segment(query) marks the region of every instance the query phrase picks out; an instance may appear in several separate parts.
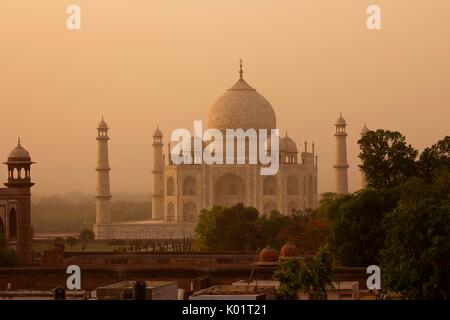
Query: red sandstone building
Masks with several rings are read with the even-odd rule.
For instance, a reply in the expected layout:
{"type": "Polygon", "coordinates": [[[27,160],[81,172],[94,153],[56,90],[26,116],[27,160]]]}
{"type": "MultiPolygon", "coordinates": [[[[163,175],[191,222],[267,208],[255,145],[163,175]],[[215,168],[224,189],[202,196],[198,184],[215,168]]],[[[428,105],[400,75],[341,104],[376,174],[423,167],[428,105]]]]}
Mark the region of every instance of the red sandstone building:
{"type": "Polygon", "coordinates": [[[5,163],[8,168],[8,182],[5,184],[6,188],[0,188],[0,232],[4,235],[8,247],[16,251],[18,255],[21,264],[27,264],[31,262],[31,243],[32,237],[31,218],[30,199],[31,197],[30,188],[35,184],[31,182],[30,171],[32,162],[29,152],[21,146],[19,138],[17,147],[10,152],[8,159],[5,163]]]}

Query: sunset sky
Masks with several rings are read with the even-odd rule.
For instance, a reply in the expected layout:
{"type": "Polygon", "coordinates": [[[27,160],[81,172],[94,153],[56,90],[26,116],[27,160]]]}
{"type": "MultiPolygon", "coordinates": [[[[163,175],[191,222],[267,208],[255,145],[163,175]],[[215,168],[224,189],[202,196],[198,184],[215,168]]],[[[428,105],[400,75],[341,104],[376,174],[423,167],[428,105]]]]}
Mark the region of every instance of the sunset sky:
{"type": "MultiPolygon", "coordinates": [[[[244,79],[271,102],[277,115],[277,125],[284,136],[285,129],[298,144],[314,141],[319,157],[319,192],[333,191],[334,123],[341,111],[348,124],[348,146],[350,191],[358,189],[359,183],[357,139],[365,121],[370,129],[382,128],[401,131],[419,151],[450,134],[450,0],[344,0],[94,0],[43,0],[37,1],[5,0],[0,7],[0,160],[4,161],[20,136],[24,147],[29,150],[36,164],[32,170],[35,194],[50,194],[75,191],[95,193],[96,127],[103,114],[110,128],[111,191],[150,192],[151,178],[152,133],[158,123],[166,139],[174,128],[193,128],[193,120],[206,120],[209,106],[238,79],[239,58],[244,59],[244,79]],[[366,27],[366,8],[373,3],[382,9],[382,31],[369,31],[366,27]],[[81,6],[81,30],[69,31],[66,27],[66,8],[70,3],[81,6]]],[[[0,181],[6,181],[6,166],[0,170],[0,181]]]]}

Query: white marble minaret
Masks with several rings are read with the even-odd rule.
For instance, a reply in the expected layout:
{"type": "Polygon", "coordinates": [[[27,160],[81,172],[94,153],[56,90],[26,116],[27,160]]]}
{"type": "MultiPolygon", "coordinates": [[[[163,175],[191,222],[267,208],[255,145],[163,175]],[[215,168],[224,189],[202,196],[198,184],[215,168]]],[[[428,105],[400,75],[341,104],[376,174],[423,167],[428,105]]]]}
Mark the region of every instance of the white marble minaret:
{"type": "MultiPolygon", "coordinates": [[[[361,177],[360,184],[360,188],[363,189],[367,186],[367,182],[366,175],[362,168],[360,168],[361,177]]],[[[362,129],[360,135],[361,133],[361,138],[363,138],[369,130],[366,125],[366,123],[364,123],[364,127],[362,129]]]]}
{"type": "Polygon", "coordinates": [[[336,128],[336,134],[335,132],[336,142],[336,161],[334,166],[335,172],[335,193],[343,195],[348,193],[348,170],[347,155],[346,140],[347,136],[346,129],[346,122],[341,113],[338,119],[335,124],[336,128]]]}
{"type": "Polygon", "coordinates": [[[111,222],[110,203],[111,198],[109,173],[110,171],[108,153],[108,143],[109,139],[108,132],[108,127],[102,116],[102,119],[97,128],[98,134],[96,139],[98,142],[97,169],[96,167],[97,175],[96,212],[96,222],[94,226],[94,232],[96,235],[96,239],[109,239],[109,230],[111,222]]]}
{"type": "Polygon", "coordinates": [[[152,220],[163,220],[163,176],[164,162],[163,151],[162,134],[158,127],[153,134],[153,168],[152,173],[153,177],[152,200],[152,220]]]}

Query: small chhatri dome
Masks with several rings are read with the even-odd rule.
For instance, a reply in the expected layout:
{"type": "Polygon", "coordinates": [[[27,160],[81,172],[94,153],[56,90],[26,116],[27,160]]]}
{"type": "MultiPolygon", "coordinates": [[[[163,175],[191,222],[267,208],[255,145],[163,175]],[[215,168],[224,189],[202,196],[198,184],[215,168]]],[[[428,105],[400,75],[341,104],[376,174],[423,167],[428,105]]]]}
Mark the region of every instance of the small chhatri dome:
{"type": "Polygon", "coordinates": [[[361,131],[361,134],[364,135],[371,130],[366,126],[366,123],[364,123],[364,125],[361,131]]]}
{"type": "Polygon", "coordinates": [[[108,127],[107,123],[105,122],[103,116],[102,117],[102,118],[98,125],[98,128],[101,129],[107,129],[108,127]]]}
{"type": "Polygon", "coordinates": [[[289,241],[282,247],[282,248],[280,252],[280,258],[286,258],[295,257],[299,256],[300,253],[297,247],[293,242],[289,241]]]}
{"type": "Polygon", "coordinates": [[[341,112],[340,115],[338,119],[337,120],[335,125],[346,125],[346,122],[344,118],[343,119],[341,112]]]}
{"type": "Polygon", "coordinates": [[[297,145],[291,138],[287,136],[287,131],[285,137],[280,140],[280,150],[283,151],[291,152],[296,153],[298,152],[297,145]]]}
{"type": "Polygon", "coordinates": [[[258,256],[258,262],[277,262],[278,260],[278,254],[276,250],[274,249],[269,245],[268,245],[263,249],[261,250],[258,256]]]}
{"type": "Polygon", "coordinates": [[[153,134],[153,137],[162,137],[162,134],[161,129],[160,131],[158,124],[157,127],[153,134]]]}
{"type": "Polygon", "coordinates": [[[276,129],[276,115],[270,103],[244,80],[243,75],[242,62],[241,62],[238,81],[220,97],[212,105],[209,110],[208,117],[208,128],[217,129],[224,131],[227,129],[241,129],[246,130],[252,128],[256,130],[263,129],[276,129]]]}
{"type": "Polygon", "coordinates": [[[20,142],[20,138],[18,138],[18,145],[11,151],[9,155],[8,160],[10,160],[18,158],[30,158],[30,155],[28,151],[22,147],[20,142]]]}

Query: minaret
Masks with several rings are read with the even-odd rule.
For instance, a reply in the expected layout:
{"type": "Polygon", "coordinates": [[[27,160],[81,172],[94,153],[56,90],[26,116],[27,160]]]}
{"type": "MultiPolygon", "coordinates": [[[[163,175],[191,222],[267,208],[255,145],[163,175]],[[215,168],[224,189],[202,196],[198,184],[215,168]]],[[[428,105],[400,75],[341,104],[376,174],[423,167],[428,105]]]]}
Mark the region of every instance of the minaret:
{"type": "Polygon", "coordinates": [[[98,135],[96,139],[98,142],[97,167],[96,169],[97,173],[97,184],[96,205],[96,223],[94,226],[94,232],[96,235],[96,239],[110,239],[110,233],[109,235],[111,221],[110,204],[111,197],[109,172],[110,172],[108,152],[108,143],[109,139],[108,132],[109,129],[106,123],[102,117],[97,129],[98,135]]]}
{"type": "Polygon", "coordinates": [[[4,162],[8,168],[8,182],[4,184],[9,188],[1,191],[8,191],[12,198],[16,197],[15,201],[10,201],[7,208],[8,212],[8,218],[5,222],[6,240],[10,249],[15,249],[19,257],[20,264],[27,264],[31,262],[32,258],[32,252],[31,248],[32,238],[31,215],[31,188],[34,184],[31,180],[31,165],[35,163],[31,161],[30,153],[20,145],[20,137],[16,148],[11,151],[6,162],[4,162]]]}
{"type": "Polygon", "coordinates": [[[346,122],[341,113],[335,124],[336,128],[336,134],[335,132],[336,142],[336,162],[334,166],[335,170],[335,193],[343,195],[348,193],[348,168],[347,157],[346,140],[347,136],[346,129],[346,122]]]}
{"type": "MultiPolygon", "coordinates": [[[[361,178],[360,185],[361,189],[364,189],[367,185],[366,175],[362,168],[360,168],[361,178]]],[[[364,123],[364,125],[361,131],[361,138],[363,138],[369,130],[366,125],[366,123],[364,123]]]]}
{"type": "Polygon", "coordinates": [[[158,126],[153,135],[153,168],[152,173],[153,177],[152,200],[152,220],[163,220],[163,169],[164,165],[163,152],[162,134],[158,126]]]}

